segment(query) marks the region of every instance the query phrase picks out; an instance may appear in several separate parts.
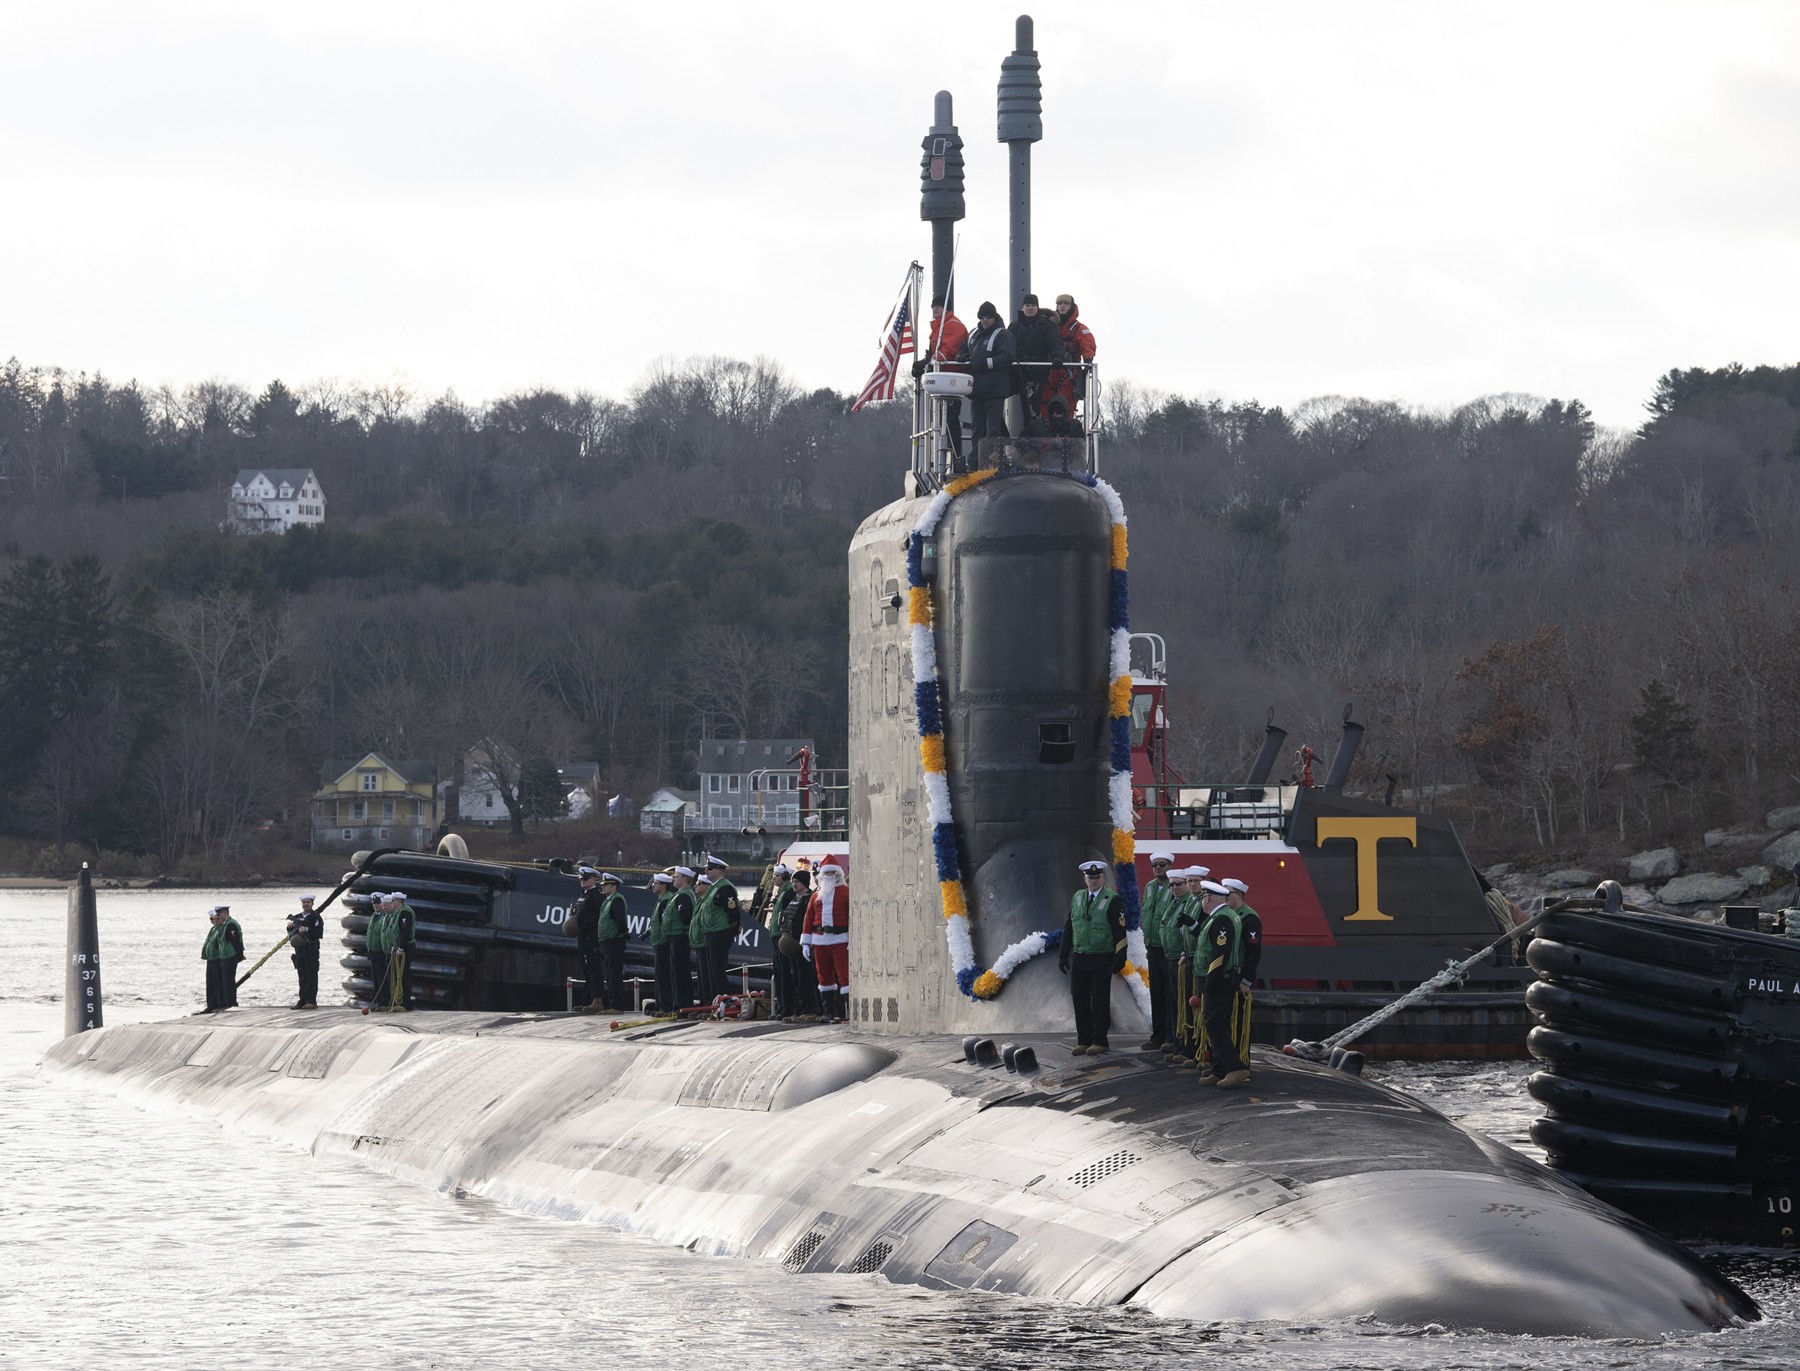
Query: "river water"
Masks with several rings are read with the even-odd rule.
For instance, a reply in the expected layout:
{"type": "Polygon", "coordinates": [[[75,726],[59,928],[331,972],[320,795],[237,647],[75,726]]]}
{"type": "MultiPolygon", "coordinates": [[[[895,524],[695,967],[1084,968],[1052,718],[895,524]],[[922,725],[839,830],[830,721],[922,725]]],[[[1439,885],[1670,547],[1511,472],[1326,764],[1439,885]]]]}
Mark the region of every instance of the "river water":
{"type": "MultiPolygon", "coordinates": [[[[60,1036],[65,897],[61,891],[0,893],[0,1367],[571,1368],[783,1367],[788,1371],[842,1371],[854,1367],[1033,1368],[1230,1366],[1248,1371],[1356,1371],[1380,1368],[1544,1371],[1548,1368],[1793,1368],[1800,1363],[1800,1257],[1718,1252],[1711,1257],[1764,1306],[1762,1324],[1654,1343],[1543,1340],[1350,1323],[1304,1326],[1186,1324],[1119,1309],[1089,1310],[1030,1300],[893,1287],[879,1277],[794,1275],[759,1262],[702,1257],[594,1226],[523,1216],[480,1200],[426,1190],[336,1159],[230,1133],[201,1118],[152,1111],[38,1076],[41,1053],[60,1036]]],[[[189,1014],[204,1002],[199,951],[211,903],[231,902],[253,958],[279,940],[298,891],[103,892],[99,895],[106,1023],[116,1024],[189,1014]]],[[[1520,1065],[1373,1064],[1369,1070],[1471,1125],[1522,1148],[1532,1111],[1520,1065]]],[[[291,1003],[294,975],[282,952],[243,988],[244,1004],[291,1003]]],[[[336,931],[330,910],[321,1002],[339,998],[329,947],[336,931]]]]}

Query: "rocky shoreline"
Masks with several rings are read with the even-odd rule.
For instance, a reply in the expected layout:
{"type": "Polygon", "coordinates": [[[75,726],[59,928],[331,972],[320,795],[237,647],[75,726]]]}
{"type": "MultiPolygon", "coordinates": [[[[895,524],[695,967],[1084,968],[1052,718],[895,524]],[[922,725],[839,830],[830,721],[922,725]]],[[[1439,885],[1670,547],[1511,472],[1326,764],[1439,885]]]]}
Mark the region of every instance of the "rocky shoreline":
{"type": "Polygon", "coordinates": [[[1671,846],[1639,852],[1607,869],[1570,866],[1534,870],[1515,863],[1501,863],[1488,867],[1482,874],[1520,908],[1532,912],[1538,900],[1590,894],[1603,879],[1619,880],[1629,904],[1663,913],[1718,922],[1724,905],[1751,905],[1766,913],[1800,904],[1800,885],[1795,876],[1800,863],[1800,806],[1788,806],[1768,812],[1763,830],[1711,830],[1704,834],[1701,848],[1685,852],[1671,846]]]}

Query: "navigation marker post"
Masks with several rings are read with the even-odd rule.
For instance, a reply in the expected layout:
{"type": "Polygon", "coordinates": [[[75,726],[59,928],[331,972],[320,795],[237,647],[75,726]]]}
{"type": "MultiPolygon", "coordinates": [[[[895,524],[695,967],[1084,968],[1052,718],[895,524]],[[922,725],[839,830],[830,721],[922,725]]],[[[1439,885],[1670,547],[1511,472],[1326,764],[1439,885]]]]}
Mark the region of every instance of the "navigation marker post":
{"type": "Polygon", "coordinates": [[[84,861],[74,886],[69,891],[66,938],[67,960],[65,991],[65,1037],[103,1027],[96,902],[89,865],[84,861]]]}

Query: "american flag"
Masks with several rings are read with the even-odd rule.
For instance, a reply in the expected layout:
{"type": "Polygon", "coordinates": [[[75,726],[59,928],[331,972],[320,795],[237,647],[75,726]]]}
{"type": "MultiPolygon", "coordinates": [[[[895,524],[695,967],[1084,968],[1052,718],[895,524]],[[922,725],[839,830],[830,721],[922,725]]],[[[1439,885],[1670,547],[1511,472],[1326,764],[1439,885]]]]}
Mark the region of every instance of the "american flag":
{"type": "Polygon", "coordinates": [[[910,312],[910,275],[909,288],[902,296],[893,316],[876,366],[852,406],[853,413],[872,401],[894,399],[896,378],[900,356],[914,349],[914,338],[910,312]]]}

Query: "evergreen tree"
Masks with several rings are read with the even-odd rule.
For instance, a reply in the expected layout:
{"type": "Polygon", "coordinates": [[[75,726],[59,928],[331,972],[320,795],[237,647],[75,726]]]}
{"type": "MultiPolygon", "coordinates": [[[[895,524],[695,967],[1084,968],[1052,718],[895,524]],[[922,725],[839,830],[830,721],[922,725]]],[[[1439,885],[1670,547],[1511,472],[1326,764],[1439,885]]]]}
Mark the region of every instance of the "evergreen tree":
{"type": "Polygon", "coordinates": [[[1666,786],[1687,785],[1693,780],[1697,764],[1696,727],[1688,710],[1660,680],[1654,678],[1639,690],[1639,708],[1628,721],[1634,755],[1642,770],[1666,786]]]}

